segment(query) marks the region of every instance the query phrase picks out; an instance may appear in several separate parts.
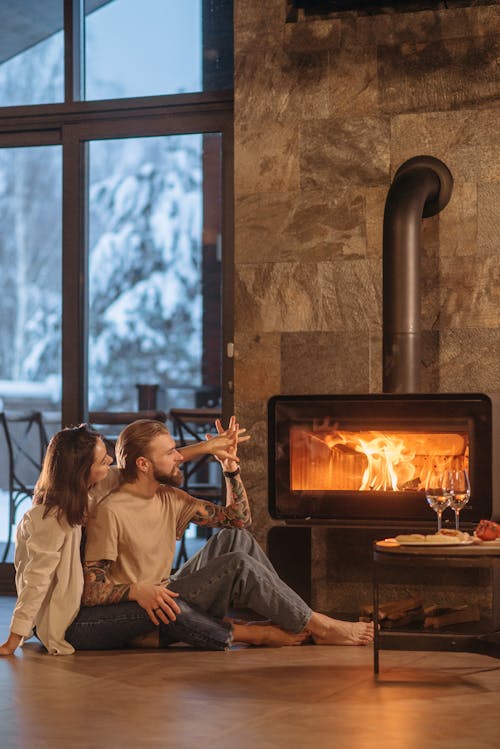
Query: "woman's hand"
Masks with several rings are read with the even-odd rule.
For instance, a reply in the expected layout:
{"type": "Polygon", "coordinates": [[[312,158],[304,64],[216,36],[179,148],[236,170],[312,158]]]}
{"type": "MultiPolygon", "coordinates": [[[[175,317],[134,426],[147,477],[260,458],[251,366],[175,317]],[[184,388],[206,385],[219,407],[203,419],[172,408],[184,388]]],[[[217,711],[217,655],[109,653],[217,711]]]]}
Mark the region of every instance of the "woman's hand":
{"type": "Polygon", "coordinates": [[[13,655],[16,649],[20,645],[22,638],[22,636],[11,632],[7,641],[0,645],[0,656],[6,656],[13,655]]]}

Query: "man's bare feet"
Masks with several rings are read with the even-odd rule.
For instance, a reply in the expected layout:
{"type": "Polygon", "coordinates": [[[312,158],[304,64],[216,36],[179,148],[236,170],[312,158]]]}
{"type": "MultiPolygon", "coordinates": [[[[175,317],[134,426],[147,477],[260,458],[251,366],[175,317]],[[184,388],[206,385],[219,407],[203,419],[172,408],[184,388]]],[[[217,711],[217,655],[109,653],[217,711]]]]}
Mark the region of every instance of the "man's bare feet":
{"type": "Polygon", "coordinates": [[[287,632],[272,624],[264,623],[255,623],[249,624],[233,623],[233,638],[234,642],[241,642],[252,645],[274,647],[297,646],[302,644],[310,639],[310,634],[306,632],[295,634],[287,632]]]}
{"type": "Polygon", "coordinates": [[[338,620],[314,611],[306,627],[305,631],[310,633],[315,644],[322,645],[366,645],[373,641],[373,623],[361,622],[354,622],[338,620]]]}

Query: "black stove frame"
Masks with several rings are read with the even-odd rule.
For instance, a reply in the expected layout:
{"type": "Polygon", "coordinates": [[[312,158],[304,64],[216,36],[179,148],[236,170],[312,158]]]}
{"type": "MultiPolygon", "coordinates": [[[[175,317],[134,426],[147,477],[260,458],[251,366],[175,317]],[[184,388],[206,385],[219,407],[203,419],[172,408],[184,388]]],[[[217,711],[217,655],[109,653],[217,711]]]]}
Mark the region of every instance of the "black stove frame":
{"type": "MultiPolygon", "coordinates": [[[[272,517],[293,524],[326,524],[354,527],[389,527],[435,528],[435,516],[427,505],[423,491],[291,491],[290,486],[290,465],[289,432],[291,426],[311,423],[326,418],[339,424],[339,428],[387,429],[438,428],[447,431],[467,429],[470,441],[469,469],[471,484],[471,499],[461,513],[461,527],[470,529],[482,518],[500,519],[500,396],[480,394],[384,394],[367,395],[287,395],[271,397],[268,406],[269,510],[272,517]]],[[[446,512],[442,520],[452,525],[453,513],[446,512]]]]}

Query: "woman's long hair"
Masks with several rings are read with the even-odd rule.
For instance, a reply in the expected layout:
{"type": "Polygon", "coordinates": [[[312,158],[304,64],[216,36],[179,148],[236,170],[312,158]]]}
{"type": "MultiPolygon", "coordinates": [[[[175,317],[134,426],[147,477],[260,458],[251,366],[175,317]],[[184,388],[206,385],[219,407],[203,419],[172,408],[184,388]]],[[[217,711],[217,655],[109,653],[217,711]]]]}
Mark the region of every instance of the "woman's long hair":
{"type": "Polygon", "coordinates": [[[34,490],[34,503],[45,505],[44,518],[52,508],[56,508],[58,520],[65,519],[70,526],[81,524],[84,520],[88,510],[89,473],[94,460],[94,451],[100,435],[85,424],[75,427],[65,428],[54,435],[50,441],[44,459],[40,475],[34,490]]]}

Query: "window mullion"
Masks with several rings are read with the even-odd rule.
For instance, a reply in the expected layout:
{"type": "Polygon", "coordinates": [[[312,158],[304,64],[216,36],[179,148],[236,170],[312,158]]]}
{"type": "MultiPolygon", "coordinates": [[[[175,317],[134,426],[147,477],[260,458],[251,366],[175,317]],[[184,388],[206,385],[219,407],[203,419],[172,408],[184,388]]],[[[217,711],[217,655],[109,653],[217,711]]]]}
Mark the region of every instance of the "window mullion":
{"type": "Polygon", "coordinates": [[[84,96],[84,52],[85,48],[84,41],[84,23],[83,0],[64,0],[65,72],[65,104],[83,100],[84,96]]]}

